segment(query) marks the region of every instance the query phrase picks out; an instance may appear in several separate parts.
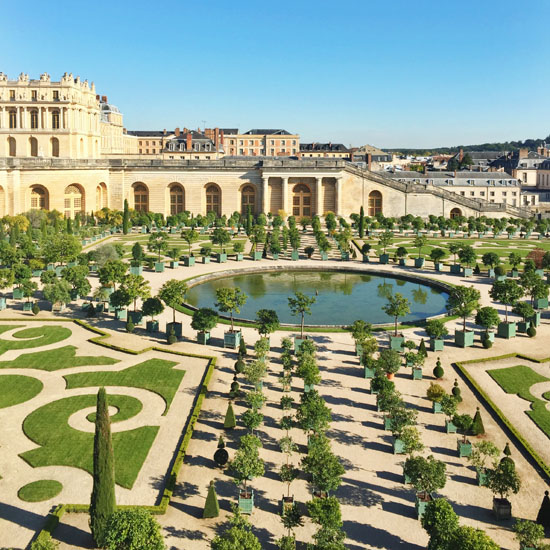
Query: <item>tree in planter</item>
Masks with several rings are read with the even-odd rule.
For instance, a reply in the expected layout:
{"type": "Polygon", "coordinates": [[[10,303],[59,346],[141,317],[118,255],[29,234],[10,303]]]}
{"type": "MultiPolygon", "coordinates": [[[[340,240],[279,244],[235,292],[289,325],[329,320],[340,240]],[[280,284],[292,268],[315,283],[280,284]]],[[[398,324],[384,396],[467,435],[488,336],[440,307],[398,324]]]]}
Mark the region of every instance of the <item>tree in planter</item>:
{"type": "Polygon", "coordinates": [[[377,403],[378,409],[382,412],[389,412],[391,417],[391,411],[395,408],[404,405],[400,392],[396,391],[392,388],[385,391],[383,390],[378,393],[377,398],[377,403]]]}
{"type": "Polygon", "coordinates": [[[168,243],[169,237],[167,233],[163,232],[158,232],[150,234],[148,241],[148,250],[158,253],[158,263],[161,259],[161,253],[165,251],[168,247],[168,243]]]}
{"type": "Polygon", "coordinates": [[[501,500],[507,499],[512,494],[517,494],[521,487],[521,480],[516,470],[514,461],[503,459],[493,468],[487,470],[487,487],[492,491],[494,495],[498,495],[501,500]]]}
{"type": "Polygon", "coordinates": [[[295,550],[296,546],[296,542],[294,532],[295,528],[304,524],[297,503],[293,503],[291,506],[284,509],[281,514],[281,521],[285,529],[287,529],[287,535],[282,537],[275,542],[280,550],[295,550]]]}
{"type": "Polygon", "coordinates": [[[296,291],[294,297],[288,297],[288,304],[292,315],[294,316],[301,315],[301,327],[300,338],[303,339],[305,314],[311,315],[311,307],[316,301],[316,296],[308,296],[300,291],[296,291]]]}
{"type": "Polygon", "coordinates": [[[540,548],[542,542],[545,537],[545,531],[543,526],[531,521],[518,519],[513,528],[516,540],[520,543],[520,548],[532,548],[536,549],[540,548]]]}
{"type": "Polygon", "coordinates": [[[231,468],[235,473],[235,483],[242,486],[241,493],[244,498],[249,498],[247,490],[247,481],[259,476],[263,476],[265,469],[264,463],[259,455],[259,449],[263,446],[260,440],[256,435],[245,435],[240,438],[239,447],[231,464],[231,468]]]}
{"type": "Polygon", "coordinates": [[[417,415],[417,411],[406,407],[403,405],[394,408],[391,412],[391,417],[392,421],[391,426],[392,436],[397,439],[401,439],[405,433],[405,428],[414,426],[416,423],[417,415]]]}
{"type": "Polygon", "coordinates": [[[526,302],[517,302],[514,306],[512,311],[518,315],[522,318],[524,323],[528,322],[529,318],[531,318],[535,315],[535,311],[533,307],[530,303],[526,302]]]}
{"type": "Polygon", "coordinates": [[[395,328],[394,332],[394,336],[398,336],[398,319],[410,313],[410,301],[399,293],[395,293],[387,298],[388,303],[382,307],[382,310],[389,316],[394,318],[395,328]]]}
{"type": "Polygon", "coordinates": [[[509,256],[508,260],[514,270],[517,270],[523,261],[523,257],[519,254],[515,252],[511,252],[509,256]]]}
{"type": "Polygon", "coordinates": [[[150,317],[153,322],[156,315],[160,315],[164,310],[164,306],[161,300],[157,297],[148,297],[143,303],[142,308],[142,312],[145,316],[150,317]]]}
{"type": "Polygon", "coordinates": [[[223,247],[231,241],[231,237],[230,233],[226,230],[220,227],[214,229],[211,236],[210,235],[210,239],[213,245],[219,245],[219,253],[222,254],[223,252],[223,247]]]}
{"type": "Polygon", "coordinates": [[[310,354],[306,354],[299,357],[298,366],[296,372],[297,376],[303,379],[305,386],[311,387],[321,382],[321,376],[317,362],[314,356],[310,354]]]}
{"type": "Polygon", "coordinates": [[[185,296],[188,290],[187,284],[183,281],[175,279],[170,280],[165,282],[159,291],[158,296],[167,306],[172,308],[173,312],[173,323],[175,324],[176,320],[175,315],[176,308],[182,305],[185,299],[185,296]]]}
{"type": "Polygon", "coordinates": [[[252,244],[252,252],[256,252],[260,243],[265,243],[266,237],[266,233],[265,228],[261,225],[254,225],[251,234],[248,236],[252,244]]]}
{"type": "Polygon", "coordinates": [[[476,324],[485,328],[485,335],[483,339],[484,343],[489,340],[489,331],[495,327],[499,324],[500,320],[498,313],[496,309],[490,306],[485,306],[478,309],[475,319],[476,324]]]}
{"type": "Polygon", "coordinates": [[[452,420],[453,424],[457,427],[458,431],[463,435],[463,442],[466,442],[466,437],[470,431],[473,423],[473,419],[470,415],[466,414],[456,414],[452,420]]]}
{"type": "Polygon", "coordinates": [[[516,281],[508,279],[503,281],[495,281],[493,284],[489,294],[492,300],[502,303],[505,307],[505,322],[508,323],[508,307],[514,305],[523,295],[523,290],[516,281]]]}
{"type": "Polygon", "coordinates": [[[466,332],[466,320],[475,310],[479,308],[480,292],[471,286],[470,287],[462,286],[457,286],[450,291],[447,303],[447,310],[452,315],[457,315],[463,319],[463,331],[466,332]]]}
{"type": "Polygon", "coordinates": [[[262,550],[261,544],[256,536],[252,532],[252,527],[248,520],[240,513],[238,507],[234,505],[233,510],[233,515],[229,521],[229,525],[221,534],[216,536],[212,541],[211,546],[211,550],[262,550]]]}
{"type": "Polygon", "coordinates": [[[439,263],[440,263],[442,259],[446,257],[447,254],[445,250],[441,248],[433,248],[430,252],[430,258],[433,262],[434,264],[439,263]]]}
{"type": "Polygon", "coordinates": [[[266,337],[270,334],[278,330],[280,326],[279,318],[275,310],[267,309],[261,309],[257,311],[256,316],[257,329],[259,334],[264,337],[266,337]]]}
{"type": "Polygon", "coordinates": [[[137,308],[137,300],[139,297],[142,301],[150,297],[151,288],[149,282],[141,275],[126,274],[123,279],[119,290],[124,290],[133,301],[134,311],[135,312],[137,308]]]}
{"type": "Polygon", "coordinates": [[[37,290],[38,286],[36,282],[27,279],[22,282],[20,286],[24,298],[27,298],[27,303],[30,302],[30,298],[32,298],[37,290]]]}
{"type": "Polygon", "coordinates": [[[183,230],[181,234],[182,239],[187,243],[188,247],[188,252],[190,258],[192,256],[191,247],[192,249],[192,244],[198,240],[199,236],[199,234],[193,229],[186,229],[188,230],[183,230]]]}
{"type": "Polygon", "coordinates": [[[482,255],[482,262],[483,264],[491,269],[494,269],[500,262],[500,258],[498,254],[494,252],[488,252],[482,255]]]}
{"type": "Polygon", "coordinates": [[[451,395],[444,395],[441,399],[440,403],[442,412],[443,412],[447,419],[447,423],[452,423],[452,418],[456,415],[458,403],[457,399],[451,395]]]}
{"type": "Polygon", "coordinates": [[[122,281],[128,268],[127,264],[119,260],[108,260],[103,267],[99,268],[98,273],[100,283],[104,286],[112,286],[116,291],[116,284],[122,281]]]}
{"type": "Polygon", "coordinates": [[[393,375],[398,372],[401,365],[402,360],[400,355],[397,351],[388,349],[384,349],[380,353],[379,357],[376,362],[377,368],[388,375],[393,375]]]}
{"type": "Polygon", "coordinates": [[[459,526],[454,532],[449,547],[450,548],[469,550],[469,549],[476,550],[500,550],[500,546],[495,543],[484,531],[467,526],[459,526]]]}
{"type": "Polygon", "coordinates": [[[465,245],[461,247],[458,253],[459,259],[461,263],[467,265],[465,266],[471,267],[475,262],[477,258],[475,251],[471,245],[465,245]]]}
{"type": "Polygon", "coordinates": [[[111,438],[110,419],[108,409],[108,403],[105,388],[98,390],[97,399],[93,456],[93,486],[90,507],[90,527],[94,540],[99,547],[104,547],[108,543],[109,519],[116,510],[114,456],[111,438]]]}
{"type": "Polygon", "coordinates": [[[132,265],[137,267],[141,266],[142,263],[144,258],[144,253],[143,248],[139,242],[136,242],[132,247],[131,252],[133,260],[132,261],[132,265]]]}
{"type": "Polygon", "coordinates": [[[382,249],[384,255],[385,255],[388,247],[393,243],[393,239],[394,237],[392,232],[390,231],[386,231],[380,235],[378,242],[379,245],[382,249]]]}
{"type": "Polygon", "coordinates": [[[431,382],[429,388],[427,389],[426,396],[430,401],[440,403],[444,395],[446,395],[446,391],[441,385],[431,382]]]}
{"type": "Polygon", "coordinates": [[[248,382],[252,384],[256,387],[258,387],[260,383],[266,375],[267,369],[265,362],[260,360],[255,360],[248,363],[244,370],[244,374],[248,382]]]}
{"type": "Polygon", "coordinates": [[[315,389],[301,395],[301,401],[296,414],[296,420],[299,427],[306,433],[317,433],[326,431],[328,428],[332,419],[331,410],[326,404],[324,400],[315,389]]]}
{"type": "Polygon", "coordinates": [[[404,427],[401,431],[399,439],[402,441],[404,453],[412,457],[416,452],[420,452],[425,448],[421,440],[420,433],[417,427],[413,425],[409,425],[404,427]]]}
{"type": "Polygon", "coordinates": [[[519,282],[520,286],[524,289],[525,294],[531,298],[531,305],[534,305],[534,299],[548,298],[548,286],[535,271],[525,271],[520,275],[519,282]]]}
{"type": "Polygon", "coordinates": [[[430,538],[427,548],[429,550],[436,550],[451,549],[450,543],[455,532],[459,528],[458,517],[451,505],[448,501],[443,498],[439,498],[431,500],[427,505],[421,519],[422,526],[427,532],[430,538]]]}
{"type": "Polygon", "coordinates": [[[110,295],[110,302],[116,310],[121,310],[128,307],[132,302],[132,297],[128,293],[125,288],[121,287],[119,288],[110,295]]]}
{"type": "Polygon", "coordinates": [[[43,290],[43,294],[45,299],[54,305],[59,304],[64,305],[71,301],[70,292],[71,288],[68,282],[64,280],[58,280],[48,284],[44,285],[43,290]]]}
{"type": "Polygon", "coordinates": [[[326,548],[332,550],[346,550],[343,542],[345,535],[342,530],[342,522],[340,505],[336,497],[330,497],[324,498],[314,498],[307,503],[308,512],[313,522],[320,526],[319,530],[313,535],[316,544],[312,548],[321,549],[326,548]]]}
{"type": "Polygon", "coordinates": [[[444,462],[437,460],[431,455],[426,458],[421,456],[414,456],[407,459],[404,466],[404,473],[415,489],[419,498],[423,500],[429,500],[431,494],[440,489],[444,488],[446,481],[446,466],[444,462]]]}
{"type": "Polygon", "coordinates": [[[422,257],[421,256],[422,250],[427,244],[427,240],[426,236],[422,235],[417,235],[413,241],[413,246],[417,249],[418,253],[418,258],[422,257]]]}
{"type": "Polygon", "coordinates": [[[440,340],[444,338],[448,334],[448,330],[444,323],[441,319],[431,319],[426,322],[425,330],[429,337],[434,340],[440,340]]]}
{"type": "Polygon", "coordinates": [[[217,326],[219,319],[218,315],[216,311],[210,308],[200,308],[194,312],[192,318],[191,327],[195,330],[202,333],[208,333],[217,326]]]}
{"type": "Polygon", "coordinates": [[[230,332],[235,332],[234,327],[234,321],[233,317],[234,313],[239,313],[242,306],[246,303],[247,296],[240,288],[236,287],[234,288],[220,288],[216,290],[216,301],[215,305],[222,313],[230,313],[231,327],[230,332]]]}
{"type": "Polygon", "coordinates": [[[500,455],[500,451],[496,445],[490,441],[481,441],[473,444],[471,454],[468,459],[474,467],[478,473],[484,473],[488,467],[487,462],[490,459],[492,468],[496,467],[498,463],[498,458],[500,455]]]}
{"type": "Polygon", "coordinates": [[[241,420],[243,424],[253,434],[256,429],[263,423],[264,416],[260,411],[254,408],[248,408],[241,416],[241,420]]]}
{"type": "Polygon", "coordinates": [[[450,243],[448,247],[449,248],[449,252],[453,255],[453,264],[456,264],[457,253],[458,254],[462,247],[461,243],[455,242],[457,243],[450,243]]]}
{"type": "Polygon", "coordinates": [[[372,335],[372,324],[361,320],[356,320],[347,328],[351,333],[353,339],[354,339],[356,346],[359,346],[372,335]]]}
{"type": "Polygon", "coordinates": [[[3,291],[8,288],[12,286],[14,282],[14,273],[13,269],[5,267],[0,269],[0,291],[3,291]]]}
{"type": "Polygon", "coordinates": [[[148,511],[137,508],[131,508],[114,511],[107,521],[105,544],[108,550],[129,550],[143,548],[150,550],[165,550],[165,545],[160,525],[157,521],[148,511]]]}

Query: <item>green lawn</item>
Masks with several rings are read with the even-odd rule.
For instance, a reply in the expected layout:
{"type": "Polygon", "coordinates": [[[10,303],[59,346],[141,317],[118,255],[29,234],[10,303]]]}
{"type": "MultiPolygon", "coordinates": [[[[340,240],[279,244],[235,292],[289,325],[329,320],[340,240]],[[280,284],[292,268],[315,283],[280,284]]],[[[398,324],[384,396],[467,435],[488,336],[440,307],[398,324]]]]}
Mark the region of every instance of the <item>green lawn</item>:
{"type": "Polygon", "coordinates": [[[162,397],[167,405],[163,414],[167,413],[176,392],[186,371],[173,369],[178,363],[159,359],[152,359],[118,372],[107,371],[93,372],[86,372],[71,374],[64,377],[67,383],[67,389],[86,387],[115,386],[126,386],[145,389],[156,393],[162,397]]]}
{"type": "MultiPolygon", "coordinates": [[[[70,397],[52,402],[36,410],[25,419],[23,425],[24,434],[41,447],[24,452],[20,456],[33,467],[58,465],[80,468],[91,474],[93,469],[93,446],[94,434],[82,432],[71,428],[68,424],[69,416],[82,409],[95,406],[97,398],[95,394],[70,397]]],[[[158,426],[144,426],[133,430],[113,433],[112,437],[115,457],[115,474],[116,482],[123,487],[131,489],[145,460],[158,431],[158,426]]],[[[108,398],[109,404],[119,409],[116,420],[122,420],[134,416],[142,407],[141,402],[133,397],[120,395],[110,395],[108,398]]]]}
{"type": "MultiPolygon", "coordinates": [[[[533,384],[550,380],[534,371],[529,367],[520,364],[519,366],[497,369],[488,370],[487,372],[501,387],[506,393],[515,394],[531,403],[531,409],[525,412],[550,439],[550,411],[546,408],[547,402],[539,399],[534,398],[530,392],[530,389],[533,384]]],[[[543,396],[547,398],[548,393],[543,396]]]]}
{"type": "Polygon", "coordinates": [[[31,399],[40,393],[43,388],[43,383],[39,380],[35,378],[21,375],[0,375],[0,409],[13,406],[31,399]]]}
{"type": "MultiPolygon", "coordinates": [[[[23,329],[17,332],[12,335],[18,340],[6,340],[0,339],[0,355],[8,350],[19,349],[23,349],[39,347],[55,343],[66,339],[70,337],[72,333],[70,329],[64,327],[48,325],[23,329]]],[[[16,327],[12,326],[3,325],[1,333],[16,327]]]]}
{"type": "Polygon", "coordinates": [[[18,497],[22,500],[28,502],[39,502],[52,499],[60,493],[64,486],[59,482],[55,480],[40,480],[38,481],[32,482],[20,488],[18,492],[18,497]]]}
{"type": "Polygon", "coordinates": [[[49,372],[74,367],[97,365],[111,365],[119,362],[120,360],[104,356],[76,356],[76,352],[77,348],[73,346],[67,346],[57,349],[23,354],[11,361],[0,361],[0,368],[24,368],[44,370],[49,372]]]}

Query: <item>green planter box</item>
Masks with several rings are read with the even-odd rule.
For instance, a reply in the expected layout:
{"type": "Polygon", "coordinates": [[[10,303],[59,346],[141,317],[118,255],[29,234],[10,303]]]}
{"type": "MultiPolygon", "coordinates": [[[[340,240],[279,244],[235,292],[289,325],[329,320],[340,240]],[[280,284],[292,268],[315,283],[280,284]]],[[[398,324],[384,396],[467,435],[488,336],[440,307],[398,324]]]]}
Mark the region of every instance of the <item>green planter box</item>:
{"type": "Polygon", "coordinates": [[[101,289],[106,292],[109,296],[114,292],[114,287],[108,286],[102,286],[101,289]]]}
{"type": "Polygon", "coordinates": [[[415,268],[421,268],[424,266],[425,260],[424,258],[415,258],[414,263],[415,268]]]}
{"type": "Polygon", "coordinates": [[[349,252],[341,252],[341,260],[345,261],[349,261],[350,260],[350,256],[349,252]]]}
{"type": "Polygon", "coordinates": [[[78,264],[74,261],[72,261],[67,263],[67,267],[74,267],[78,264]]]}
{"type": "Polygon", "coordinates": [[[239,346],[241,338],[241,332],[237,331],[233,332],[228,331],[224,333],[224,348],[236,349],[239,346]]]}
{"type": "Polygon", "coordinates": [[[421,368],[416,367],[412,368],[412,379],[415,380],[422,380],[423,376],[423,373],[422,368],[421,368]]]}
{"type": "Polygon", "coordinates": [[[130,274],[135,275],[142,275],[143,270],[143,266],[130,266],[130,274]]]}
{"type": "Polygon", "coordinates": [[[35,277],[40,277],[42,273],[42,270],[33,270],[32,272],[32,276],[35,277]]]}
{"type": "Polygon", "coordinates": [[[165,266],[164,262],[155,262],[155,272],[161,273],[159,272],[164,272],[165,266]]]}
{"type": "Polygon", "coordinates": [[[432,401],[432,412],[435,414],[443,414],[443,412],[441,408],[441,404],[440,402],[432,401]]]}
{"type": "Polygon", "coordinates": [[[373,379],[375,375],[375,370],[374,368],[366,367],[365,365],[364,370],[364,378],[367,379],[373,379]]]}
{"type": "Polygon", "coordinates": [[[457,431],[457,427],[452,423],[454,422],[446,420],[445,425],[446,429],[446,433],[450,434],[451,433],[456,433],[457,431]]]}
{"type": "Polygon", "coordinates": [[[516,278],[519,277],[519,271],[516,269],[512,269],[510,273],[510,275],[512,278],[516,278]]]}
{"type": "Polygon", "coordinates": [[[464,267],[462,271],[462,275],[465,277],[471,277],[473,274],[473,269],[468,267],[464,267]]]}
{"type": "Polygon", "coordinates": [[[2,297],[0,297],[0,311],[1,311],[5,310],[7,306],[6,303],[6,298],[2,297]]]}
{"type": "Polygon", "coordinates": [[[403,351],[403,344],[405,340],[404,336],[390,336],[390,349],[393,350],[401,352],[403,351]]]}
{"type": "Polygon", "coordinates": [[[393,454],[405,454],[405,443],[401,440],[397,438],[394,438],[392,445],[393,450],[393,454]]]}
{"type": "Polygon", "coordinates": [[[171,227],[170,230],[170,234],[176,234],[177,232],[177,228],[175,227],[171,227]]]}
{"type": "Polygon", "coordinates": [[[49,263],[51,264],[47,264],[47,271],[54,271],[55,269],[55,264],[49,263]]]}
{"type": "Polygon", "coordinates": [[[538,275],[542,278],[544,277],[544,270],[542,269],[537,269],[536,268],[535,273],[538,275]]]}
{"type": "Polygon", "coordinates": [[[488,478],[487,471],[483,470],[476,469],[476,480],[478,484],[478,486],[486,486],[487,484],[488,478]]]}
{"type": "Polygon", "coordinates": [[[404,258],[400,258],[399,261],[399,266],[406,266],[406,259],[404,258]]]}
{"type": "Polygon", "coordinates": [[[461,438],[457,442],[457,448],[458,456],[462,458],[463,457],[467,457],[471,456],[472,449],[472,445],[470,441],[468,440],[467,439],[465,443],[461,438]]]}
{"type": "Polygon", "coordinates": [[[217,263],[226,263],[227,261],[227,254],[223,253],[219,253],[215,255],[217,263]]]}
{"type": "Polygon", "coordinates": [[[503,322],[498,325],[497,329],[497,333],[498,337],[508,339],[512,338],[516,336],[516,332],[517,326],[515,322],[511,322],[507,323],[503,322]]]}
{"type": "Polygon", "coordinates": [[[291,255],[291,260],[294,261],[298,261],[299,259],[299,251],[297,250],[292,250],[291,255]]]}
{"type": "Polygon", "coordinates": [[[502,520],[507,520],[511,519],[512,515],[512,508],[511,503],[507,499],[493,498],[493,511],[495,516],[497,520],[501,521],[502,520]]]}
{"type": "Polygon", "coordinates": [[[485,338],[488,338],[493,344],[495,341],[495,332],[493,331],[483,331],[479,333],[480,339],[480,341],[483,342],[485,338]]]}
{"type": "Polygon", "coordinates": [[[64,311],[66,306],[64,303],[54,303],[56,304],[51,304],[51,311],[53,312],[57,312],[59,313],[64,311]]]}
{"type": "Polygon", "coordinates": [[[369,263],[369,256],[364,254],[362,256],[362,262],[365,263],[369,263]]]}
{"type": "Polygon", "coordinates": [[[31,302],[24,302],[23,305],[23,311],[32,311],[33,303],[31,302]]]}
{"type": "Polygon", "coordinates": [[[294,337],[294,351],[295,353],[298,352],[301,346],[301,344],[308,338],[304,338],[294,337]]]}
{"type": "Polygon", "coordinates": [[[541,298],[539,299],[535,299],[534,301],[534,305],[535,309],[546,309],[549,307],[549,303],[548,298],[541,298]]]}
{"type": "Polygon", "coordinates": [[[185,256],[184,259],[184,266],[189,267],[194,266],[195,264],[195,257],[193,256],[185,256]]]}
{"type": "Polygon", "coordinates": [[[55,272],[58,277],[59,277],[63,274],[62,273],[65,268],[65,266],[58,266],[55,268],[55,272]]]}
{"type": "Polygon", "coordinates": [[[273,253],[272,255],[272,259],[275,261],[277,261],[279,258],[279,254],[277,253],[273,253]]]}
{"type": "Polygon", "coordinates": [[[505,275],[500,275],[496,277],[496,280],[499,281],[503,281],[507,279],[507,276],[505,275]]]}
{"type": "Polygon", "coordinates": [[[235,258],[235,260],[239,262],[244,260],[244,254],[240,253],[236,253],[235,258]]]}
{"type": "Polygon", "coordinates": [[[494,269],[489,269],[488,272],[488,277],[493,278],[495,278],[495,273],[494,269]]]}
{"type": "Polygon", "coordinates": [[[238,500],[238,507],[240,512],[244,514],[251,514],[253,510],[254,506],[254,491],[250,488],[247,494],[240,493],[238,500]]]}
{"type": "Polygon", "coordinates": [[[23,292],[21,289],[15,288],[13,290],[13,299],[22,299],[23,297],[23,292]]]}
{"type": "Polygon", "coordinates": [[[467,331],[455,330],[455,344],[459,347],[464,348],[473,346],[474,342],[474,331],[467,331]]]}
{"type": "Polygon", "coordinates": [[[135,325],[139,325],[141,324],[143,319],[143,315],[141,311],[131,311],[127,313],[129,318],[134,324],[135,325]]]}
{"type": "Polygon", "coordinates": [[[444,339],[430,339],[430,350],[433,351],[443,351],[444,349],[444,339]]]}
{"type": "Polygon", "coordinates": [[[197,342],[201,344],[206,345],[209,343],[211,337],[210,332],[198,332],[197,335],[197,342]]]}
{"type": "Polygon", "coordinates": [[[75,301],[80,299],[80,297],[79,293],[75,290],[71,289],[70,292],[70,294],[71,300],[75,301]]]}
{"type": "Polygon", "coordinates": [[[179,267],[179,261],[172,260],[169,264],[171,269],[174,269],[179,267]]]}
{"type": "Polygon", "coordinates": [[[262,258],[262,252],[254,251],[251,255],[252,260],[255,261],[260,261],[262,258]]]}
{"type": "Polygon", "coordinates": [[[520,333],[526,333],[530,326],[530,321],[525,322],[523,321],[519,321],[521,322],[517,322],[517,332],[520,333]]]}
{"type": "Polygon", "coordinates": [[[383,424],[385,432],[386,431],[391,431],[393,426],[393,419],[389,416],[384,416],[384,420],[383,424]]]}
{"type": "Polygon", "coordinates": [[[314,384],[304,384],[304,393],[308,393],[315,389],[314,386],[314,384]]]}
{"type": "Polygon", "coordinates": [[[127,310],[125,309],[115,309],[115,319],[120,320],[126,320],[127,318],[127,310]]]}
{"type": "Polygon", "coordinates": [[[532,316],[529,320],[531,324],[535,327],[539,327],[541,323],[541,313],[540,311],[536,311],[534,316],[532,316]]]}
{"type": "Polygon", "coordinates": [[[328,253],[326,252],[320,252],[320,256],[322,261],[327,261],[328,259],[328,253]]]}
{"type": "Polygon", "coordinates": [[[440,262],[436,262],[435,264],[434,262],[434,267],[437,272],[439,272],[443,271],[444,264],[440,262]]]}
{"type": "Polygon", "coordinates": [[[388,264],[389,262],[389,254],[381,254],[379,258],[379,262],[382,264],[388,264]]]}
{"type": "Polygon", "coordinates": [[[155,320],[150,320],[146,322],[146,332],[151,333],[158,332],[159,330],[159,322],[155,320]]]}
{"type": "Polygon", "coordinates": [[[182,337],[182,323],[180,322],[170,322],[166,324],[166,332],[167,336],[170,332],[172,327],[174,330],[175,335],[178,339],[182,337]]]}
{"type": "Polygon", "coordinates": [[[92,274],[93,273],[97,272],[97,265],[93,264],[89,266],[89,270],[92,274]]]}
{"type": "Polygon", "coordinates": [[[209,264],[210,262],[210,257],[208,256],[203,256],[202,259],[202,263],[205,264],[209,264]]]}
{"type": "Polygon", "coordinates": [[[417,494],[415,501],[415,508],[418,520],[420,520],[424,514],[427,505],[432,499],[433,501],[433,496],[429,494],[424,495],[421,497],[417,494]]]}
{"type": "Polygon", "coordinates": [[[462,266],[459,264],[452,264],[450,267],[450,273],[455,274],[461,274],[462,272],[462,266]]]}

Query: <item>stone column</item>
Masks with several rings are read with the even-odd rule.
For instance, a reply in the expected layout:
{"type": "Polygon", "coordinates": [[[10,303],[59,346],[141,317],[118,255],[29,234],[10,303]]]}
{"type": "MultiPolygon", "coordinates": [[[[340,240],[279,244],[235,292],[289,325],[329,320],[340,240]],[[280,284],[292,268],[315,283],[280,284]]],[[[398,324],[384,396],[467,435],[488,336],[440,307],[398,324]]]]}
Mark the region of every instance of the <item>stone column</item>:
{"type": "Polygon", "coordinates": [[[281,179],[282,191],[282,209],[287,215],[287,216],[291,214],[288,210],[288,177],[282,177],[281,179]]]}
{"type": "Polygon", "coordinates": [[[336,179],[336,215],[338,216],[342,216],[343,214],[343,205],[342,176],[334,178],[336,179]]]}
{"type": "Polygon", "coordinates": [[[322,177],[317,177],[316,180],[316,207],[315,212],[318,216],[322,216],[323,215],[322,198],[322,177]]]}
{"type": "Polygon", "coordinates": [[[267,176],[262,176],[262,212],[267,215],[269,209],[268,200],[268,189],[269,177],[267,176]]]}

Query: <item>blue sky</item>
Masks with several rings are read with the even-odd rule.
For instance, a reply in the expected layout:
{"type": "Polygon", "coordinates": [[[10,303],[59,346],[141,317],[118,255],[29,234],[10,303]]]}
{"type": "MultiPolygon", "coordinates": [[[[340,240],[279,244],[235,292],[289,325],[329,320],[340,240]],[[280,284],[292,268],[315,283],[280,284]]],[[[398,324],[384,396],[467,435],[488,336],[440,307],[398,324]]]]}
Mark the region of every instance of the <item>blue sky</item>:
{"type": "Polygon", "coordinates": [[[66,71],[94,81],[98,92],[121,109],[128,129],[158,129],[180,127],[237,127],[245,131],[254,127],[281,127],[301,134],[303,141],[329,141],[357,145],[369,143],[384,147],[428,147],[543,137],[550,134],[546,105],[550,81],[546,41],[550,4],[547,0],[531,0],[527,3],[489,0],[466,1],[395,0],[391,2],[303,0],[268,2],[251,1],[153,2],[117,0],[110,2],[29,1],[24,3],[6,2],[2,7],[4,24],[0,33],[0,69],[14,79],[22,70],[34,78],[46,70],[56,80],[66,71]]]}

